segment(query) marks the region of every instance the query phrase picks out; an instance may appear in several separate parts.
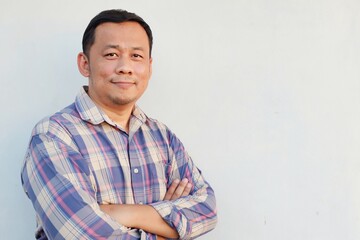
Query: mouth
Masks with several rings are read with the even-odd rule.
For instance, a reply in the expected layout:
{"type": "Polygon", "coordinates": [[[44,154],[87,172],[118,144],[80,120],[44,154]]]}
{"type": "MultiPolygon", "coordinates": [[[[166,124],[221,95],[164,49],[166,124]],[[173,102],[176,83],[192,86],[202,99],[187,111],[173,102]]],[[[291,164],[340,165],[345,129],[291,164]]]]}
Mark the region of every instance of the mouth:
{"type": "Polygon", "coordinates": [[[123,81],[119,80],[121,81],[112,81],[110,82],[120,88],[126,89],[131,87],[135,85],[135,82],[133,81],[123,81]]]}

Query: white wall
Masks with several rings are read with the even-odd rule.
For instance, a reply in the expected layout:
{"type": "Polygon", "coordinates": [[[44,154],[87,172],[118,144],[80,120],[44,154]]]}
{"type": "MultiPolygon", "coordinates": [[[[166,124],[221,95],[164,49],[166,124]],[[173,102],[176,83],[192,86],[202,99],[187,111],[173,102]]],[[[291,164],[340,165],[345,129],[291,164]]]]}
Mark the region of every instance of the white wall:
{"type": "Polygon", "coordinates": [[[1,112],[0,157],[2,165],[0,169],[0,225],[1,239],[32,239],[35,224],[33,208],[22,191],[20,180],[20,168],[32,127],[41,118],[58,110],[72,102],[80,86],[87,82],[76,70],[76,55],[81,49],[81,36],[90,19],[101,10],[112,8],[123,8],[137,13],[149,22],[154,32],[154,73],[148,91],[139,104],[148,114],[166,123],[182,140],[217,193],[219,213],[219,223],[216,230],[200,239],[302,240],[306,239],[347,240],[360,239],[360,4],[359,0],[283,0],[167,1],[118,1],[114,0],[102,1],[10,1],[0,0],[0,104],[1,112]]]}

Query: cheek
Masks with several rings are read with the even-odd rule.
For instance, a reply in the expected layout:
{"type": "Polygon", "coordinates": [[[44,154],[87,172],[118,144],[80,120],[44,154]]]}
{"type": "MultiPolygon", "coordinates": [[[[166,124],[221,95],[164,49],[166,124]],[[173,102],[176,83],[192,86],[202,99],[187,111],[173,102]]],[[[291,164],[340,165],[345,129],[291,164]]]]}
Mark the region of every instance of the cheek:
{"type": "Polygon", "coordinates": [[[143,64],[139,64],[134,66],[134,70],[137,74],[143,78],[149,78],[150,74],[150,71],[149,66],[143,64]]]}
{"type": "Polygon", "coordinates": [[[113,73],[114,69],[114,68],[111,63],[110,65],[109,63],[105,64],[100,62],[101,63],[94,63],[91,70],[93,77],[98,78],[105,78],[109,76],[113,73]]]}

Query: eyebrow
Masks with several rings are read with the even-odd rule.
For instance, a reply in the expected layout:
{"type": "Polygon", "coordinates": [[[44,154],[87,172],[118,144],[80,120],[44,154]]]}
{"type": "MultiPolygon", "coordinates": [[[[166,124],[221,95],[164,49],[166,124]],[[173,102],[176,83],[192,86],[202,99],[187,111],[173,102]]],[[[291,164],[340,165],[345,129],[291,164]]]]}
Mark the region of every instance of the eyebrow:
{"type": "MultiPolygon", "coordinates": [[[[106,45],[104,48],[104,50],[112,48],[119,50],[120,50],[120,46],[118,45],[108,44],[110,45],[106,45]]],[[[130,49],[135,50],[145,51],[143,47],[133,47],[130,49]]]]}

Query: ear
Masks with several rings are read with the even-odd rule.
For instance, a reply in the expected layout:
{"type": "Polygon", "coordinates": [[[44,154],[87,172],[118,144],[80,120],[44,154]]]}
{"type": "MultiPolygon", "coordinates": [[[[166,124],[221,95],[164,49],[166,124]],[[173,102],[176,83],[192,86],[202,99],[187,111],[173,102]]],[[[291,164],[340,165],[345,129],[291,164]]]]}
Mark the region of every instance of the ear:
{"type": "Polygon", "coordinates": [[[82,52],[80,52],[77,57],[77,62],[79,71],[84,77],[88,77],[90,76],[90,72],[89,61],[86,55],[82,52]]]}

